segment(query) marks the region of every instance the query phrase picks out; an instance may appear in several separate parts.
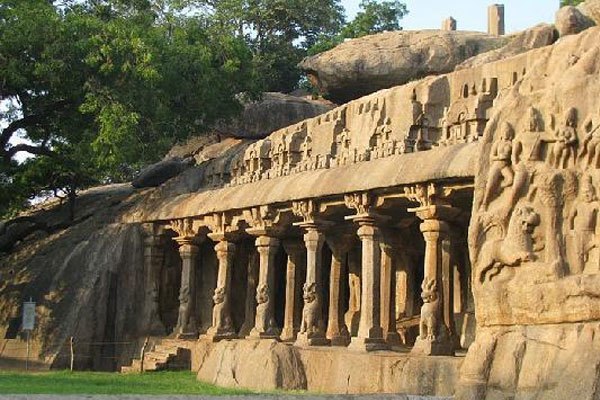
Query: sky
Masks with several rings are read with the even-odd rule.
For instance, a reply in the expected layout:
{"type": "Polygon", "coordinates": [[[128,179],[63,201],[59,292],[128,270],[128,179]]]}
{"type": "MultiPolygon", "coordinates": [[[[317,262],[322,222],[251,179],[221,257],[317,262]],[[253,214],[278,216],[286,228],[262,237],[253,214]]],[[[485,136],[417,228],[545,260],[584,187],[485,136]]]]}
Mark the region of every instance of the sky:
{"type": "MultiPolygon", "coordinates": [[[[410,13],[402,19],[401,26],[406,30],[433,29],[440,29],[442,21],[450,16],[457,20],[457,30],[487,31],[487,8],[490,4],[494,4],[494,0],[403,0],[410,13]]],[[[504,4],[505,10],[505,26],[506,34],[519,31],[543,22],[552,23],[554,19],[554,15],[559,6],[559,0],[506,0],[495,2],[499,4],[504,4]]],[[[340,0],[346,10],[348,19],[351,20],[359,9],[360,0],[340,0]]]]}

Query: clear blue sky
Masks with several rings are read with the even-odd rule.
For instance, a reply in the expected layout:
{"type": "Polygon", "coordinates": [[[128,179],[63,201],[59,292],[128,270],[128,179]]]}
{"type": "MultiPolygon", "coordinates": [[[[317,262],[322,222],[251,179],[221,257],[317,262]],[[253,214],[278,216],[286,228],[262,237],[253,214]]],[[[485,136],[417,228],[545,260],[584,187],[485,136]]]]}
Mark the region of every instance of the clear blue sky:
{"type": "MultiPolygon", "coordinates": [[[[443,20],[450,16],[457,20],[457,30],[487,31],[487,7],[492,3],[505,4],[505,27],[507,33],[522,30],[542,22],[553,23],[554,15],[559,6],[559,0],[506,0],[502,1],[472,0],[404,0],[410,13],[400,22],[405,30],[432,29],[439,29],[443,20]]],[[[359,9],[360,0],[340,0],[347,12],[348,20],[352,19],[359,9]]]]}

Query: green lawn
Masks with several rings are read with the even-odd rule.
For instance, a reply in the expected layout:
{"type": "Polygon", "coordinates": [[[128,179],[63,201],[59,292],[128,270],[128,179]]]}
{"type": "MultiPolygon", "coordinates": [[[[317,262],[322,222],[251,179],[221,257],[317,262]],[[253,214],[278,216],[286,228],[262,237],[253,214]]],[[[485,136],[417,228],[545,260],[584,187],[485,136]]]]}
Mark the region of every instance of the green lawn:
{"type": "Polygon", "coordinates": [[[178,372],[161,372],[138,374],[103,373],[97,372],[71,372],[67,371],[53,372],[34,372],[30,373],[18,372],[0,372],[0,394],[7,394],[191,394],[214,395],[243,394],[252,392],[221,388],[197,381],[194,374],[188,371],[178,372]]]}

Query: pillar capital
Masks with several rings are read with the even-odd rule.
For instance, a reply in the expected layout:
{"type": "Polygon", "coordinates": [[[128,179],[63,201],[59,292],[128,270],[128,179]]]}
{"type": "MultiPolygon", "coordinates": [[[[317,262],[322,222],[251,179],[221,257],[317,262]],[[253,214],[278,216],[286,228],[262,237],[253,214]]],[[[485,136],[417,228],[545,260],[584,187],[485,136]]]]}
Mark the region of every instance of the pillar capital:
{"type": "Polygon", "coordinates": [[[215,251],[217,254],[217,258],[225,257],[229,254],[233,253],[234,252],[236,247],[234,243],[230,241],[224,240],[220,240],[214,247],[215,251]]]}
{"type": "Polygon", "coordinates": [[[255,241],[255,245],[257,249],[259,252],[267,250],[267,249],[279,246],[280,240],[275,237],[266,235],[262,235],[257,237],[255,241]]]}
{"type": "Polygon", "coordinates": [[[457,208],[447,205],[428,205],[415,208],[408,208],[407,212],[414,212],[417,216],[419,218],[424,221],[432,220],[447,221],[452,221],[461,214],[461,210],[457,208]]]}

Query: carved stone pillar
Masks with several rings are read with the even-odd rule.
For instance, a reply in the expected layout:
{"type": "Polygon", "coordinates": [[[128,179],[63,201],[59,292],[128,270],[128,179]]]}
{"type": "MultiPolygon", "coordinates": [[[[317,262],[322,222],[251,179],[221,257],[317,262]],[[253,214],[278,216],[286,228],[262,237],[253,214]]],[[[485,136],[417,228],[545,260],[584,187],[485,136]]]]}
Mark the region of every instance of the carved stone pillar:
{"type": "Polygon", "coordinates": [[[160,306],[159,301],[159,292],[161,273],[164,261],[164,237],[155,232],[152,226],[146,228],[146,234],[144,238],[144,267],[145,287],[144,326],[142,330],[145,335],[161,336],[166,334],[166,329],[161,320],[159,310],[160,306]]]}
{"type": "Polygon", "coordinates": [[[344,321],[344,316],[342,313],[342,299],[340,291],[342,279],[342,268],[352,243],[351,239],[343,238],[340,240],[327,240],[332,253],[332,257],[330,271],[330,284],[329,307],[328,322],[326,336],[334,346],[347,346],[350,342],[350,335],[347,327],[344,321]]]}
{"type": "Polygon", "coordinates": [[[179,252],[182,262],[181,282],[179,300],[179,310],[177,326],[175,331],[178,338],[189,339],[198,337],[198,325],[196,315],[196,267],[199,251],[198,238],[194,237],[185,236],[175,238],[179,246],[179,252]]]}
{"type": "Polygon", "coordinates": [[[274,237],[262,235],[258,237],[255,242],[259,255],[259,278],[256,293],[256,299],[257,305],[256,309],[255,324],[249,335],[252,338],[277,338],[280,333],[275,321],[274,314],[275,257],[279,244],[279,240],[274,237]]]}
{"type": "Polygon", "coordinates": [[[329,341],[325,338],[324,325],[322,314],[322,281],[321,277],[322,259],[322,250],[324,242],[324,235],[318,230],[316,225],[309,223],[300,225],[306,230],[304,237],[307,254],[307,258],[306,279],[303,288],[303,294],[304,304],[300,329],[295,344],[301,346],[327,345],[329,341]]]}
{"type": "Polygon", "coordinates": [[[420,332],[412,352],[417,354],[434,355],[453,355],[457,343],[454,325],[453,306],[453,271],[450,260],[449,226],[445,221],[452,215],[456,214],[457,210],[447,206],[439,206],[431,205],[412,210],[423,220],[420,228],[425,240],[424,279],[422,285],[422,297],[424,301],[421,311],[420,332]]]}
{"type": "Polygon", "coordinates": [[[348,328],[350,336],[356,336],[358,332],[358,326],[360,318],[360,309],[361,287],[360,273],[361,269],[360,264],[360,259],[361,255],[357,248],[352,249],[348,254],[348,283],[349,291],[348,310],[344,316],[345,326],[348,328]]]}
{"type": "Polygon", "coordinates": [[[217,235],[209,234],[210,239],[218,241],[214,248],[216,253],[219,264],[218,268],[217,283],[214,293],[213,298],[214,303],[212,321],[212,325],[207,332],[206,337],[214,341],[218,341],[224,339],[229,339],[237,337],[232,322],[231,315],[230,302],[231,280],[233,264],[233,258],[235,254],[235,244],[226,240],[223,235],[217,235]]]}
{"type": "Polygon", "coordinates": [[[297,289],[301,286],[300,274],[301,270],[304,265],[306,252],[303,243],[292,241],[285,241],[284,248],[288,257],[286,275],[286,296],[285,303],[284,326],[280,337],[282,341],[295,341],[297,333],[300,329],[300,318],[297,318],[298,314],[298,309],[303,307],[301,291],[297,289]]]}
{"type": "Polygon", "coordinates": [[[247,337],[255,325],[256,305],[256,291],[258,284],[259,260],[259,254],[255,251],[251,251],[249,255],[247,267],[247,280],[245,306],[244,321],[241,328],[240,327],[239,337],[247,337]]]}
{"type": "Polygon", "coordinates": [[[390,345],[400,345],[400,336],[396,329],[396,315],[395,270],[393,261],[394,248],[388,243],[380,243],[381,251],[381,324],[385,341],[390,345]]]}
{"type": "Polygon", "coordinates": [[[359,215],[351,218],[360,225],[357,232],[362,244],[362,273],[361,279],[362,283],[361,294],[361,310],[359,326],[357,337],[353,337],[349,347],[356,350],[368,351],[386,349],[387,347],[383,337],[383,332],[381,327],[380,304],[380,277],[381,267],[380,232],[376,225],[373,217],[366,215],[359,215]]]}

